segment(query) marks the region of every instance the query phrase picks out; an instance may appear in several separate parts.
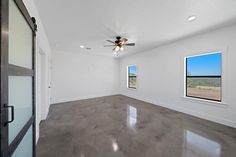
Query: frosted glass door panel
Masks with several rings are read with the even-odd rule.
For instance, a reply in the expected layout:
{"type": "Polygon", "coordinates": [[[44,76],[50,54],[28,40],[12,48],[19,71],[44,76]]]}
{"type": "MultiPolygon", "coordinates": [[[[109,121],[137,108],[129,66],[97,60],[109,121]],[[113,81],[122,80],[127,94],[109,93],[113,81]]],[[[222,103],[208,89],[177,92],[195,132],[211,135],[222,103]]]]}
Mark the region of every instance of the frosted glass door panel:
{"type": "MultiPolygon", "coordinates": [[[[15,118],[15,120],[11,123],[9,125],[9,145],[31,117],[32,115],[32,77],[30,76],[9,76],[9,105],[10,105],[14,106],[15,110],[14,114],[15,118]]],[[[11,119],[11,113],[9,113],[9,119],[11,119]]]]}
{"type": "Polygon", "coordinates": [[[33,147],[32,149],[33,144],[32,137],[33,137],[32,130],[32,125],[27,132],[23,139],[13,154],[12,157],[32,157],[33,155],[33,149],[32,151],[33,147]]]}
{"type": "Polygon", "coordinates": [[[17,7],[13,0],[9,0],[9,64],[11,64],[27,68],[32,69],[32,31],[30,27],[20,11],[17,7]]]}

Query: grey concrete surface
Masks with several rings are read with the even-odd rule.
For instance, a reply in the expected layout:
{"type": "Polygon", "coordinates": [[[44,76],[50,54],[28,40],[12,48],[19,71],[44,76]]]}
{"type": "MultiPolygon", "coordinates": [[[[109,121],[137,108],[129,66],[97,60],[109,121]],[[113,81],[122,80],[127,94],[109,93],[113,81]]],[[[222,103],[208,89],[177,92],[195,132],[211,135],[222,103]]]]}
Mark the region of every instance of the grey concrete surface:
{"type": "Polygon", "coordinates": [[[52,105],[48,116],[47,120],[41,123],[40,128],[40,137],[37,146],[37,157],[236,157],[236,129],[228,127],[191,116],[141,101],[120,95],[111,96],[77,101],[52,105]]]}

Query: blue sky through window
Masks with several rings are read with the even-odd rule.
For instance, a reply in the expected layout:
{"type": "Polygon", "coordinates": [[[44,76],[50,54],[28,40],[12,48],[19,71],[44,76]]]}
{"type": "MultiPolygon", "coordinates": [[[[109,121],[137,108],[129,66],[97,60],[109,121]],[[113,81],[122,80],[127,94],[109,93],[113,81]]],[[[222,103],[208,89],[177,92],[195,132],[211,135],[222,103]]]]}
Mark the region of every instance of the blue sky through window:
{"type": "Polygon", "coordinates": [[[188,76],[210,76],[221,75],[221,60],[222,56],[221,53],[216,53],[212,54],[204,55],[192,57],[187,58],[187,70],[188,76]]]}
{"type": "Polygon", "coordinates": [[[137,74],[137,71],[136,66],[129,66],[129,73],[136,74],[137,74]]]}

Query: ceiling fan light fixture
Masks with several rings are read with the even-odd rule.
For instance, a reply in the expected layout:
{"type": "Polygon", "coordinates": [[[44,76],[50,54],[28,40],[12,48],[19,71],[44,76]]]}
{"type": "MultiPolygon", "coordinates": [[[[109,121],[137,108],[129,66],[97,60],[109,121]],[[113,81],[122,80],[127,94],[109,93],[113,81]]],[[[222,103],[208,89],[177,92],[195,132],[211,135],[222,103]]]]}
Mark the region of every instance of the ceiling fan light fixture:
{"type": "Polygon", "coordinates": [[[114,44],[112,45],[104,45],[104,47],[113,47],[113,49],[111,49],[115,52],[113,53],[120,51],[124,51],[125,47],[128,46],[135,46],[135,43],[128,43],[128,39],[124,38],[122,38],[119,36],[115,38],[118,40],[113,41],[109,40],[105,40],[108,42],[114,44]]]}
{"type": "Polygon", "coordinates": [[[116,46],[115,49],[116,52],[120,50],[120,47],[118,46],[116,46]]]}
{"type": "Polygon", "coordinates": [[[117,56],[119,56],[119,52],[118,51],[114,51],[114,55],[117,56]]]}

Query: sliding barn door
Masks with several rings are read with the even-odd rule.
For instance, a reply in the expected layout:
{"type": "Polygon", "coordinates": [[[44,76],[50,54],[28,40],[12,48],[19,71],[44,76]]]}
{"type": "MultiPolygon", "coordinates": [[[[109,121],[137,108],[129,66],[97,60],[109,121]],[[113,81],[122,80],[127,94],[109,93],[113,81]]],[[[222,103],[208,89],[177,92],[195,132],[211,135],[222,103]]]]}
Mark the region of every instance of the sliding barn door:
{"type": "Polygon", "coordinates": [[[20,0],[1,0],[1,157],[35,157],[35,81],[34,53],[35,49],[35,35],[36,27],[35,20],[30,17],[22,1],[20,0]]]}

